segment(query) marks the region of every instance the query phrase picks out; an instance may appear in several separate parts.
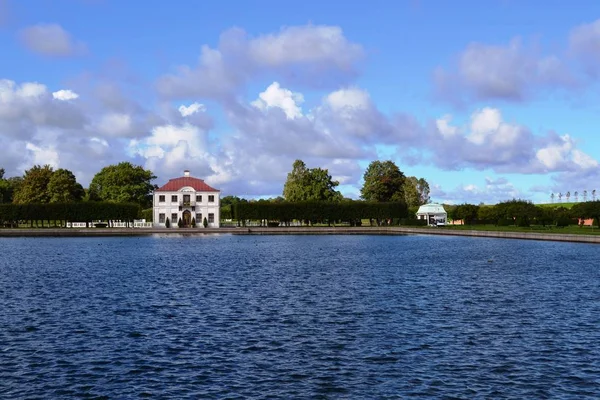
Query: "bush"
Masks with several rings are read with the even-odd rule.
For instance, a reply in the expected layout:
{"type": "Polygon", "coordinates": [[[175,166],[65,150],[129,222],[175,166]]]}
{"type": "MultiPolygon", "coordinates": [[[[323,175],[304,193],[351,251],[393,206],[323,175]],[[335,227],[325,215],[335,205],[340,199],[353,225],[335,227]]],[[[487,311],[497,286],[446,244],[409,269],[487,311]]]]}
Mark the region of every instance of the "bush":
{"type": "Polygon", "coordinates": [[[165,226],[166,228],[170,228],[170,221],[168,217],[167,217],[165,221],[165,226]]]}
{"type": "Polygon", "coordinates": [[[192,218],[191,225],[192,223],[192,227],[196,227],[196,222],[195,218],[196,217],[192,218]]]}
{"type": "Polygon", "coordinates": [[[500,218],[497,222],[497,226],[509,226],[513,225],[513,221],[510,219],[504,218],[500,218]]]}
{"type": "Polygon", "coordinates": [[[565,227],[569,226],[572,222],[572,221],[568,216],[562,215],[563,216],[559,216],[556,220],[556,226],[559,227],[565,227]]]}
{"type": "Polygon", "coordinates": [[[267,222],[267,226],[270,227],[279,227],[280,223],[281,222],[267,222]]]}
{"type": "Polygon", "coordinates": [[[530,225],[529,220],[525,217],[518,217],[516,221],[516,225],[519,227],[529,227],[530,225]]]}
{"type": "Polygon", "coordinates": [[[179,228],[182,228],[184,225],[181,217],[180,217],[177,224],[179,228]]]}
{"type": "Polygon", "coordinates": [[[399,224],[401,225],[408,226],[414,226],[416,227],[421,226],[427,226],[427,220],[414,218],[403,218],[399,220],[399,224]]]}
{"type": "Polygon", "coordinates": [[[208,222],[206,217],[204,217],[203,222],[204,229],[205,228],[209,227],[208,226],[208,222]]]}

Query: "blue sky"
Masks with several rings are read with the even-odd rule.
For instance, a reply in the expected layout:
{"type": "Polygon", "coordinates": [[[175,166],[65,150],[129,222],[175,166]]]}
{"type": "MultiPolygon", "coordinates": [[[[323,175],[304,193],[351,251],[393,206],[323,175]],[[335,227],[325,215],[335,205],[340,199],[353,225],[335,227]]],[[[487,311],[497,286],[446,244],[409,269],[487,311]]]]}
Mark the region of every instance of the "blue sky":
{"type": "Polygon", "coordinates": [[[365,166],[374,159],[393,160],[405,174],[425,178],[430,184],[434,201],[491,203],[516,197],[547,203],[551,193],[590,192],[600,185],[598,163],[600,159],[598,83],[600,76],[600,2],[581,0],[572,8],[557,0],[542,3],[505,0],[447,2],[422,0],[354,2],[330,1],[287,3],[272,1],[168,1],[128,2],[104,0],[0,0],[0,144],[6,151],[0,162],[8,176],[19,175],[36,163],[71,169],[85,186],[103,166],[128,160],[153,170],[160,185],[186,168],[227,194],[249,197],[279,196],[294,159],[303,159],[309,167],[327,167],[347,196],[358,197],[365,166]]]}

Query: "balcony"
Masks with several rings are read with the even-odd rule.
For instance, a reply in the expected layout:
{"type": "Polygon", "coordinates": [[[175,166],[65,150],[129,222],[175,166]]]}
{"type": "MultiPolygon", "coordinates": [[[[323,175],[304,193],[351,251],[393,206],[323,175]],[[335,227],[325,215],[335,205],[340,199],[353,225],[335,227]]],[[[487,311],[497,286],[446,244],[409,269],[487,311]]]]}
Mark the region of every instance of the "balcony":
{"type": "Polygon", "coordinates": [[[183,200],[185,201],[179,201],[179,206],[182,207],[193,207],[197,204],[196,203],[195,201],[187,201],[183,200]]]}

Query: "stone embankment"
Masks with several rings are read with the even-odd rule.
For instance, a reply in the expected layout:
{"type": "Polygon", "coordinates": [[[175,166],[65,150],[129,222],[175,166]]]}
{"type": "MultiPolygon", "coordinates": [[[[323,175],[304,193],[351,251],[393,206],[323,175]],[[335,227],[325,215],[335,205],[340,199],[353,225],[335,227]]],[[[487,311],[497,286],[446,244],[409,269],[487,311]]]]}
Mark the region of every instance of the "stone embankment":
{"type": "Polygon", "coordinates": [[[87,237],[120,236],[174,235],[187,236],[213,234],[265,235],[280,234],[289,234],[296,235],[303,234],[318,235],[331,234],[384,235],[404,235],[408,234],[429,235],[443,235],[515,239],[555,241],[590,243],[600,243],[600,235],[559,234],[553,233],[525,232],[484,231],[468,230],[455,230],[440,228],[379,227],[278,227],[274,228],[260,227],[240,227],[238,228],[209,228],[183,229],[173,228],[169,229],[163,228],[92,228],[82,229],[71,228],[10,229],[0,229],[0,237],[87,237]]]}

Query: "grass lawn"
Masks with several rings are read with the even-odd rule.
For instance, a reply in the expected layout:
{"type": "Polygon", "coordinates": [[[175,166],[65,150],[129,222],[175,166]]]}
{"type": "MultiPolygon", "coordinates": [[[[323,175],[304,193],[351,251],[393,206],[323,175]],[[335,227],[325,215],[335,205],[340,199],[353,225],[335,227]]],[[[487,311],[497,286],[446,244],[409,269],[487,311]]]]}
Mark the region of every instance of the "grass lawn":
{"type": "Polygon", "coordinates": [[[555,203],[535,204],[537,206],[551,208],[555,208],[562,207],[568,209],[572,208],[575,204],[579,204],[575,202],[564,202],[558,203],[560,202],[555,202],[555,203]]]}
{"type": "MultiPolygon", "coordinates": [[[[530,227],[502,226],[488,225],[448,225],[442,229],[455,230],[466,230],[489,231],[511,232],[532,233],[537,232],[542,233],[573,234],[596,235],[600,234],[600,229],[596,227],[584,226],[586,227],[580,227],[575,225],[571,225],[567,227],[560,227],[548,226],[544,227],[538,225],[534,225],[530,227]]],[[[441,228],[433,228],[437,230],[441,228]]]]}

